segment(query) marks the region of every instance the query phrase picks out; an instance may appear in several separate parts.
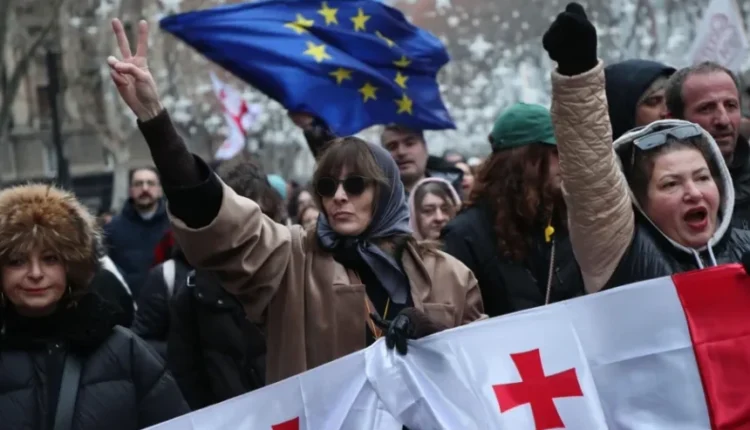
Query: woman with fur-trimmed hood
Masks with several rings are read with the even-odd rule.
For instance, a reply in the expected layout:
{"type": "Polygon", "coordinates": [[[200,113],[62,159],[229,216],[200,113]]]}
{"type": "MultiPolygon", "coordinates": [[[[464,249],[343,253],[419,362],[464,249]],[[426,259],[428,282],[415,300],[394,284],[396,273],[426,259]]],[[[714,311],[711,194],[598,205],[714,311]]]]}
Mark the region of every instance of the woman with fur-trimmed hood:
{"type": "Polygon", "coordinates": [[[126,329],[117,326],[118,310],[89,290],[90,281],[99,267],[100,234],[94,218],[71,194],[48,185],[24,185],[0,191],[0,342],[0,422],[5,429],[50,429],[64,422],[61,428],[124,430],[144,428],[190,412],[175,382],[165,369],[165,365],[143,341],[126,329]]]}

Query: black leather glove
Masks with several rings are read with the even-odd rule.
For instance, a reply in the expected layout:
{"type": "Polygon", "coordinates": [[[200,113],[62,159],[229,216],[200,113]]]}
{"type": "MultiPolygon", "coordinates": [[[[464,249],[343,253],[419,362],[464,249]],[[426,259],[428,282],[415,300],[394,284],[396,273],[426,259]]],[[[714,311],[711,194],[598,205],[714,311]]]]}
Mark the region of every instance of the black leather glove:
{"type": "Polygon", "coordinates": [[[447,327],[442,326],[429,319],[425,314],[412,307],[403,309],[393,320],[384,320],[377,314],[371,312],[370,316],[375,324],[385,331],[386,346],[390,349],[396,348],[398,353],[405,355],[407,351],[407,339],[418,339],[438,332],[446,329],[447,327]]]}
{"type": "Polygon", "coordinates": [[[576,2],[568,4],[564,12],[560,13],[543,36],[543,47],[548,53],[550,58],[558,64],[558,72],[563,75],[570,76],[581,74],[595,68],[598,62],[597,51],[597,35],[595,27],[588,19],[583,7],[576,2]]]}

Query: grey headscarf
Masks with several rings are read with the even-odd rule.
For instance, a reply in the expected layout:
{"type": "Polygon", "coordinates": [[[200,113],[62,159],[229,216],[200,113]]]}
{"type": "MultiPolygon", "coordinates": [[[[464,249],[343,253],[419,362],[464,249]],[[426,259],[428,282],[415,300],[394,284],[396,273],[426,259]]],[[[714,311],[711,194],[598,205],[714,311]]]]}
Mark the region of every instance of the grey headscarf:
{"type": "Polygon", "coordinates": [[[341,251],[356,252],[369,267],[388,293],[392,301],[397,304],[402,304],[406,303],[410,293],[409,281],[398,262],[372,242],[399,235],[410,235],[412,231],[409,225],[409,219],[410,215],[403,185],[400,178],[398,167],[388,152],[381,147],[368,142],[367,144],[377,164],[383,172],[388,181],[388,186],[382,186],[375,212],[370,225],[362,234],[356,237],[341,236],[332,229],[325,214],[321,212],[317,227],[317,233],[321,246],[328,251],[341,251]]]}

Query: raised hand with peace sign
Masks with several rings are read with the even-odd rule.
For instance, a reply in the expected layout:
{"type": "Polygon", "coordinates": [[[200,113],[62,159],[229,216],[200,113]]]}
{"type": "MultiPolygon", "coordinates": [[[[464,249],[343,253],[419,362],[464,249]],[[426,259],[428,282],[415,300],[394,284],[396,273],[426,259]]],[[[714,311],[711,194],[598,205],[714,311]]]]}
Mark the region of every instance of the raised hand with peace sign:
{"type": "Polygon", "coordinates": [[[121,60],[111,55],[107,59],[112,79],[116,86],[121,97],[130,108],[140,121],[146,121],[157,116],[163,109],[160,102],[156,85],[147,63],[148,41],[148,25],[143,19],[139,22],[138,31],[137,49],[135,55],[132,54],[129,43],[122,24],[119,19],[112,20],[112,27],[122,56],[121,60]]]}

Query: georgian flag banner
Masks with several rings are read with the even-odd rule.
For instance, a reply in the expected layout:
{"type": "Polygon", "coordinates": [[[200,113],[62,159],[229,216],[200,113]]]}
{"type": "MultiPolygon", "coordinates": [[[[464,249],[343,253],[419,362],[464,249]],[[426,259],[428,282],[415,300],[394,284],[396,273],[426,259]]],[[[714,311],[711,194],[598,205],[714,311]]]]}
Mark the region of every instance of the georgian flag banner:
{"type": "Polygon", "coordinates": [[[403,357],[386,348],[382,340],[364,350],[273,385],[153,427],[160,430],[208,430],[231,429],[277,430],[401,430],[402,424],[413,430],[455,430],[638,429],[725,430],[750,428],[750,279],[741,265],[728,265],[634,284],[572,300],[467,325],[410,343],[408,354],[403,357]]]}

